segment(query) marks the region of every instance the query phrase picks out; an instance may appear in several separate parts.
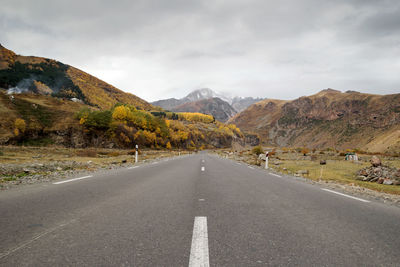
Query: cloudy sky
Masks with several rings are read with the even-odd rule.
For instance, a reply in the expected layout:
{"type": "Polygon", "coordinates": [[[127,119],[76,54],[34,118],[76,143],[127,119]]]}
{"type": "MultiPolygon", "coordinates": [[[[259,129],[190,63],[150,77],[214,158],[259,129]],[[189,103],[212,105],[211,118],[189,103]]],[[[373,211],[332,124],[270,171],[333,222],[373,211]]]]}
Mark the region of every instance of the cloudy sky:
{"type": "Polygon", "coordinates": [[[135,94],[149,101],[171,97],[182,97],[192,90],[205,87],[232,95],[290,99],[315,93],[325,88],[333,88],[344,91],[349,90],[381,94],[400,93],[400,1],[344,0],[327,1],[319,0],[242,0],[214,0],[206,1],[174,0],[80,1],[36,0],[1,0],[0,11],[0,43],[19,54],[49,57],[79,68],[121,89],[135,94]]]}

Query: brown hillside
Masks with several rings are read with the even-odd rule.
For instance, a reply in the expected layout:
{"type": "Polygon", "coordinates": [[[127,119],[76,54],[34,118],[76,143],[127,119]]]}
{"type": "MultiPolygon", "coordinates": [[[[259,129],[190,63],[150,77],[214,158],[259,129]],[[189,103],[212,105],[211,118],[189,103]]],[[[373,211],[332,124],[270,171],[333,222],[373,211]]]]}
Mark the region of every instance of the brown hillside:
{"type": "Polygon", "coordinates": [[[386,95],[379,95],[365,94],[351,91],[344,93],[332,89],[328,89],[311,96],[301,97],[292,101],[266,100],[254,104],[230,120],[243,130],[252,131],[260,134],[264,142],[281,146],[304,146],[322,148],[330,147],[338,149],[355,148],[377,152],[389,152],[394,153],[400,150],[400,94],[386,95]]]}
{"type": "Polygon", "coordinates": [[[95,77],[76,68],[57,61],[40,57],[16,55],[13,51],[7,49],[0,45],[0,87],[7,89],[18,86],[26,91],[32,91],[36,93],[48,94],[50,93],[55,96],[63,98],[78,98],[90,105],[97,106],[102,109],[108,109],[118,102],[135,106],[141,109],[149,110],[156,109],[150,104],[144,100],[130,93],[126,93],[95,77]],[[45,90],[38,90],[37,85],[39,81],[42,88],[49,88],[45,90]]]}
{"type": "Polygon", "coordinates": [[[103,81],[78,69],[73,67],[69,67],[66,74],[70,77],[74,84],[78,86],[82,91],[87,98],[90,103],[97,105],[102,109],[108,109],[118,102],[122,103],[129,104],[139,107],[143,109],[148,110],[156,109],[150,104],[144,100],[130,93],[126,93],[103,81]]]}

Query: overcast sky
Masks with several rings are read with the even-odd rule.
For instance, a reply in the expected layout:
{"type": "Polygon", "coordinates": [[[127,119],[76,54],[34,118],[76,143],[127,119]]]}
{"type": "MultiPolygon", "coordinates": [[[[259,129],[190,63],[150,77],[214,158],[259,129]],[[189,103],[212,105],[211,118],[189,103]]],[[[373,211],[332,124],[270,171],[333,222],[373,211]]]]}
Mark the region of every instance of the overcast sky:
{"type": "Polygon", "coordinates": [[[115,1],[0,0],[0,43],[19,54],[49,57],[79,68],[125,91],[133,93],[149,101],[172,97],[180,98],[195,89],[206,87],[232,95],[288,99],[293,99],[303,95],[310,95],[328,87],[343,91],[350,90],[379,94],[400,93],[400,1],[340,0],[333,1],[313,0],[274,1],[266,0],[255,1],[215,0],[206,1],[172,0],[115,1]]]}

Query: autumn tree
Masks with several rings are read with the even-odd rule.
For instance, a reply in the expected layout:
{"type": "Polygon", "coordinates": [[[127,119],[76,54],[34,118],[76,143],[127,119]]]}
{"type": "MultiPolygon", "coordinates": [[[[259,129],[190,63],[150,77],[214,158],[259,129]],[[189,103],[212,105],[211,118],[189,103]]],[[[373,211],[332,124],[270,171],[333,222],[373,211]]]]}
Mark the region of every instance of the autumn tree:
{"type": "Polygon", "coordinates": [[[18,118],[15,120],[14,127],[15,125],[14,134],[17,136],[24,133],[26,129],[26,124],[25,120],[21,119],[22,118],[18,118]]]}

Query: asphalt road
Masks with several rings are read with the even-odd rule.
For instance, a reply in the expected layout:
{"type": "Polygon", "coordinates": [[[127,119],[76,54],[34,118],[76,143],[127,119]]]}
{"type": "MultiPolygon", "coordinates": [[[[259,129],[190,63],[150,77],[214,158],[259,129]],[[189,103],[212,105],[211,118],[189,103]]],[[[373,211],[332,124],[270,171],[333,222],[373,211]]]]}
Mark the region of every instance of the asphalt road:
{"type": "Polygon", "coordinates": [[[209,266],[296,266],[400,266],[400,208],[338,194],[292,178],[273,175],[266,171],[204,153],[140,166],[136,168],[111,171],[106,174],[95,174],[91,177],[57,184],[45,183],[0,192],[0,266],[209,266]]]}

